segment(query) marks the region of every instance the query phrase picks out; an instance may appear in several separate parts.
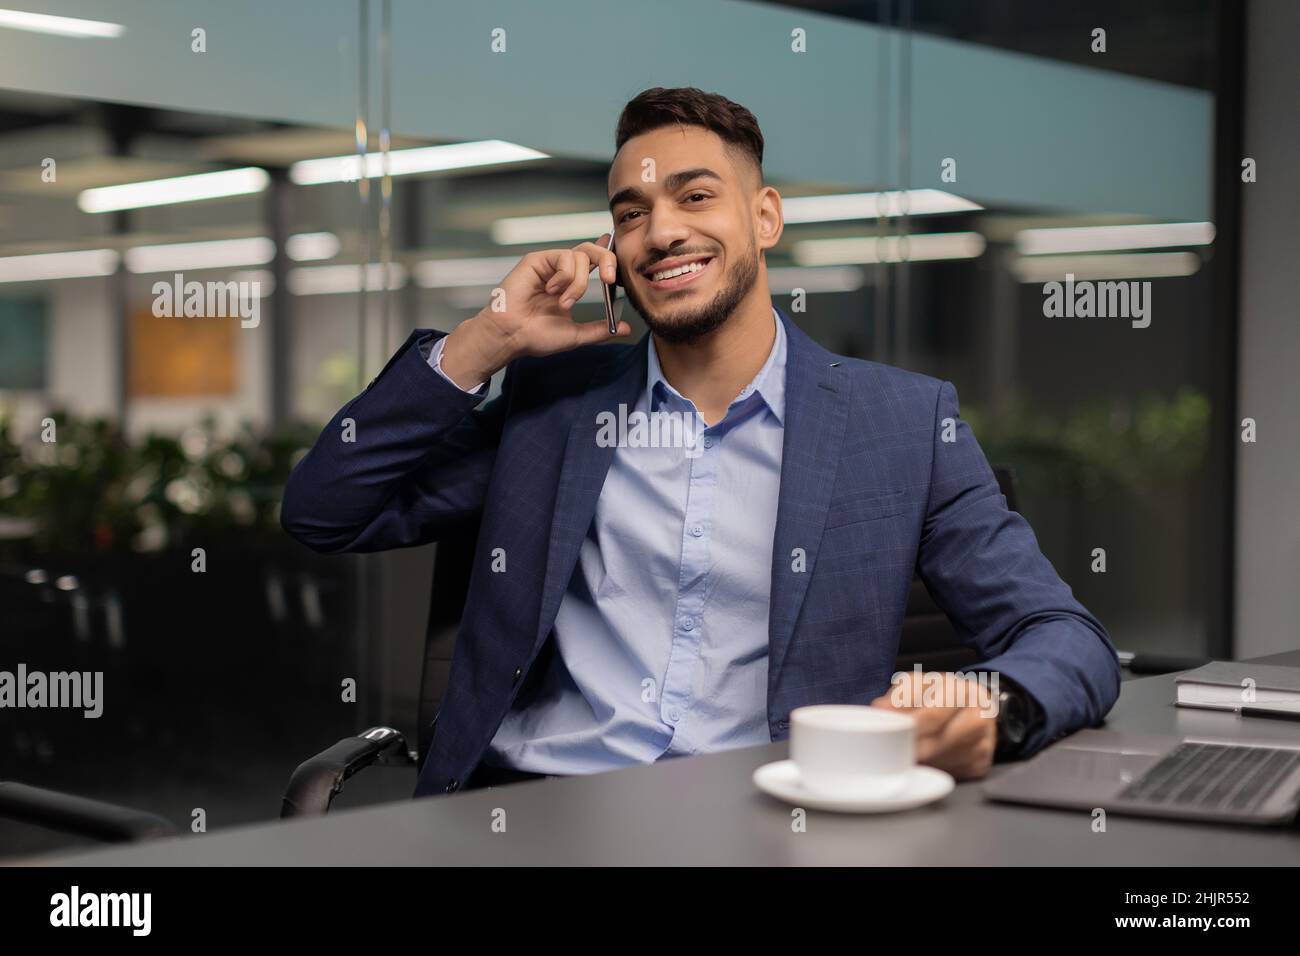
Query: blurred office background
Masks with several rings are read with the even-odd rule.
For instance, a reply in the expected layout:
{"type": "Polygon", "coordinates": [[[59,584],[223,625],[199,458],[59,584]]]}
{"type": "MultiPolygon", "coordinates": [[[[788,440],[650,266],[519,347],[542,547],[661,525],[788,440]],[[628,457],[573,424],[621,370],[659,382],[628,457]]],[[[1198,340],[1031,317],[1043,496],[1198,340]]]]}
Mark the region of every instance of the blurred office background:
{"type": "MultiPolygon", "coordinates": [[[[104,717],[47,711],[0,711],[0,776],[150,809],[186,827],[201,807],[209,829],[273,817],[293,766],[341,737],[379,723],[413,734],[436,547],[366,557],[313,555],[279,531],[277,506],[284,477],[330,415],[370,380],[413,327],[451,328],[485,304],[489,290],[524,252],[594,237],[607,227],[605,179],[620,107],[644,87],[692,85],[724,94],[755,111],[767,140],[766,176],[786,197],[787,231],[768,263],[778,304],[807,293],[798,323],[827,348],[951,379],[991,461],[1015,469],[1019,502],[1050,560],[1126,651],[1244,658],[1296,646],[1296,423],[1286,402],[1300,345],[1295,316],[1296,128],[1290,117],[1299,68],[1283,46],[1300,26],[1295,7],[1280,0],[1151,0],[1062,5],[1031,0],[854,0],[429,4],[412,0],[320,0],[281,3],[118,0],[3,0],[0,12],[0,669],[103,670],[104,717]],[[1043,283],[1075,278],[1151,281],[1151,323],[1043,316],[1043,283]],[[154,285],[179,273],[187,280],[258,282],[260,320],[154,317],[154,285]],[[200,199],[178,195],[175,178],[227,171],[200,199]],[[1256,419],[1259,441],[1243,445],[1240,422],[1256,419]],[[1259,181],[1242,183],[1243,158],[1255,159],[1259,181]],[[358,681],[356,703],[340,700],[343,679],[358,681]],[[194,548],[205,549],[206,572],[192,571],[194,548]]],[[[69,843],[0,822],[0,856],[69,843]]],[[[343,800],[401,799],[414,783],[376,776],[343,800]]],[[[599,318],[598,292],[580,307],[599,318]]]]}

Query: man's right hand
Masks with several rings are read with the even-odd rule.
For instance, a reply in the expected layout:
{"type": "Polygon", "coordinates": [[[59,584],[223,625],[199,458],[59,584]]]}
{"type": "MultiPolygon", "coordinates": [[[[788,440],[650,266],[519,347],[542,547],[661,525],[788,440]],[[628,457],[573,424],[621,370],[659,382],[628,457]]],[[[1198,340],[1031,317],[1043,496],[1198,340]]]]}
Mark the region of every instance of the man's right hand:
{"type": "MultiPolygon", "coordinates": [[[[579,323],[572,318],[572,307],[586,293],[592,268],[600,267],[599,279],[610,286],[616,281],[617,255],[607,249],[608,233],[593,242],[584,242],[570,249],[553,249],[525,254],[494,292],[494,302],[450,332],[443,347],[441,370],[462,388],[473,388],[517,357],[548,355],[611,339],[606,322],[579,323]]],[[[619,338],[632,334],[630,324],[619,321],[619,338]]]]}

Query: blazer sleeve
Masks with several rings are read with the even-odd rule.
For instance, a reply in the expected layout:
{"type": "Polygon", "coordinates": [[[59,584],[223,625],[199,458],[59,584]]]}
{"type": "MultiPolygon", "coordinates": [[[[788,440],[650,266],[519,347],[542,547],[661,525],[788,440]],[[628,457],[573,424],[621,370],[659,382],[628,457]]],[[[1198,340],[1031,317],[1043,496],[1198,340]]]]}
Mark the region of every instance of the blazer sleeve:
{"type": "Polygon", "coordinates": [[[298,541],[318,552],[367,552],[419,545],[436,540],[445,529],[480,513],[513,387],[513,372],[508,368],[501,394],[479,409],[484,396],[463,392],[428,364],[428,349],[446,333],[416,329],[370,384],[337,412],[290,475],[284,491],[281,509],[281,526],[298,541]]]}
{"type": "Polygon", "coordinates": [[[945,381],[939,389],[934,424],[934,445],[929,498],[918,558],[918,573],[963,640],[980,654],[983,662],[972,668],[1003,673],[1031,694],[1042,708],[1045,723],[1026,741],[1021,756],[1029,756],[1057,738],[1081,728],[1099,724],[1119,696],[1120,670],[1117,655],[1105,627],[1078,602],[1041,551],[1027,520],[1008,508],[992,471],[969,426],[961,420],[955,387],[945,381]]]}

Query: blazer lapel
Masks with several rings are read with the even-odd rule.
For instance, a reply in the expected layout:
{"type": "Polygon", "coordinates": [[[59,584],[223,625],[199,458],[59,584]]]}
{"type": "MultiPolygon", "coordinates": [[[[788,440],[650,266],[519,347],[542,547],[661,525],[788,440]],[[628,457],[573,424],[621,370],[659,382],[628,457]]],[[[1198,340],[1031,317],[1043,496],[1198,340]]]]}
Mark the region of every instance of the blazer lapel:
{"type": "Polygon", "coordinates": [[[847,418],[848,383],[834,355],[817,345],[778,309],[787,332],[786,412],[784,428],[782,468],[774,541],[769,620],[769,687],[776,686],[815,563],[823,532],[847,418]],[[793,571],[796,549],[801,549],[806,563],[803,572],[793,571]]]}
{"type": "Polygon", "coordinates": [[[569,429],[561,470],[549,541],[540,617],[535,641],[540,643],[552,627],[577,560],[581,545],[593,519],[597,503],[616,450],[613,446],[601,447],[597,444],[598,414],[603,411],[617,412],[622,403],[630,412],[645,384],[649,332],[636,345],[625,349],[608,349],[612,354],[596,371],[578,404],[579,409],[569,429]]]}

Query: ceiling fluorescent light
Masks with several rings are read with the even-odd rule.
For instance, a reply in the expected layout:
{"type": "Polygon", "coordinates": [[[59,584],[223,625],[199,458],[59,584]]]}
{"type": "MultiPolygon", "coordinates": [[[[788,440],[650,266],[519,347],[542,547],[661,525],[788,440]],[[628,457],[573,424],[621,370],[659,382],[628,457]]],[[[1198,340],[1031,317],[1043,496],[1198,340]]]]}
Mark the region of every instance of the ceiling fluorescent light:
{"type": "Polygon", "coordinates": [[[234,239],[140,246],[128,249],[125,254],[125,264],[131,273],[154,273],[193,270],[247,267],[268,263],[274,258],[275,246],[273,241],[263,236],[234,239]]]}
{"type": "Polygon", "coordinates": [[[502,218],[493,222],[490,228],[491,237],[495,243],[503,245],[528,244],[585,239],[593,240],[612,229],[612,217],[607,210],[538,216],[502,218]]]}
{"type": "MultiPolygon", "coordinates": [[[[288,289],[292,294],[301,295],[360,293],[362,288],[359,264],[349,264],[293,268],[287,274],[288,289]]],[[[370,263],[366,268],[366,289],[374,293],[383,290],[383,272],[380,263],[370,263]]],[[[389,263],[389,288],[398,288],[405,284],[407,276],[405,268],[400,263],[389,263]]]]}
{"type": "Polygon", "coordinates": [[[293,261],[314,261],[332,259],[339,253],[340,242],[337,236],[330,232],[315,232],[291,235],[286,242],[286,253],[293,261]]]}
{"type": "MultiPolygon", "coordinates": [[[[550,158],[547,154],[501,140],[489,140],[396,150],[389,152],[389,172],[392,177],[550,158]]],[[[356,182],[361,168],[361,158],[354,154],[300,161],[290,166],[289,179],[297,185],[356,182]]],[[[369,152],[365,158],[366,178],[377,178],[384,174],[382,152],[369,152]]]]}
{"type": "MultiPolygon", "coordinates": [[[[267,237],[246,237],[233,239],[139,246],[129,249],[125,255],[126,266],[132,273],[150,273],[210,269],[242,268],[266,264],[274,260],[275,243],[267,237]]],[[[293,261],[313,261],[333,258],[339,251],[339,240],[334,234],[326,232],[294,234],[286,241],[286,252],[293,261]]]]}
{"type": "Polygon", "coordinates": [[[905,214],[914,216],[979,211],[982,206],[947,192],[933,189],[916,189],[904,191],[894,191],[782,198],[783,220],[786,224],[900,217],[905,214]]]}
{"type": "Polygon", "coordinates": [[[857,290],[866,283],[862,268],[852,266],[833,266],[829,267],[772,267],[768,269],[768,288],[772,294],[790,294],[796,289],[801,289],[810,294],[817,293],[846,292],[857,290]]]}
{"type": "Polygon", "coordinates": [[[78,38],[115,38],[121,36],[125,29],[123,25],[114,23],[42,14],[0,8],[0,27],[50,35],[78,38]]]}
{"type": "Polygon", "coordinates": [[[119,261],[119,253],[109,248],[17,256],[0,257],[0,282],[18,282],[51,280],[112,275],[115,271],[119,261]]]}
{"type": "Polygon", "coordinates": [[[858,264],[870,264],[879,262],[928,261],[975,258],[983,253],[985,246],[984,236],[975,232],[916,234],[905,237],[893,236],[840,238],[803,240],[795,243],[792,252],[794,260],[800,265],[815,266],[858,264]]]}
{"type": "Polygon", "coordinates": [[[1200,269],[1200,256],[1190,252],[1171,253],[1138,253],[1122,254],[1042,256],[1020,258],[1011,263],[1011,269],[1019,281],[1025,283],[1043,283],[1051,281],[1063,281],[1068,273],[1078,280],[1105,280],[1183,277],[1195,274],[1200,269]]]}
{"type": "Polygon", "coordinates": [[[495,257],[465,258],[421,261],[414,266],[413,271],[416,283],[423,288],[447,288],[473,286],[494,287],[520,262],[517,256],[495,257]]]}
{"type": "Polygon", "coordinates": [[[261,168],[247,167],[223,171],[88,189],[80,193],[77,200],[79,208],[88,213],[98,213],[230,197],[255,193],[264,190],[269,182],[269,175],[261,168]]]}
{"type": "Polygon", "coordinates": [[[1214,241],[1215,227],[1211,222],[1185,222],[1030,229],[1020,231],[1016,236],[1017,250],[1024,255],[1033,255],[1206,245],[1214,241]]]}

